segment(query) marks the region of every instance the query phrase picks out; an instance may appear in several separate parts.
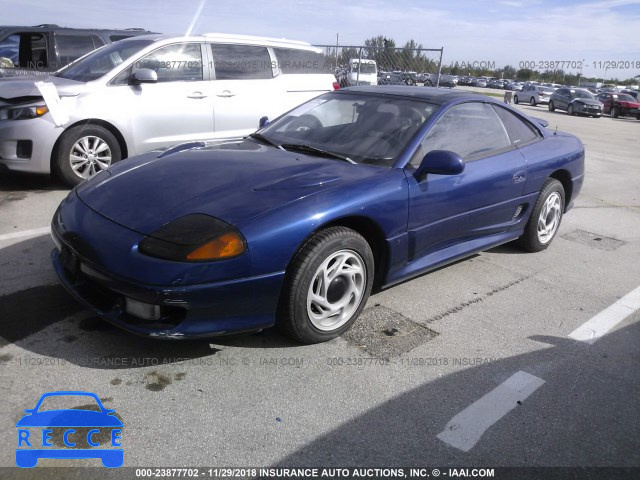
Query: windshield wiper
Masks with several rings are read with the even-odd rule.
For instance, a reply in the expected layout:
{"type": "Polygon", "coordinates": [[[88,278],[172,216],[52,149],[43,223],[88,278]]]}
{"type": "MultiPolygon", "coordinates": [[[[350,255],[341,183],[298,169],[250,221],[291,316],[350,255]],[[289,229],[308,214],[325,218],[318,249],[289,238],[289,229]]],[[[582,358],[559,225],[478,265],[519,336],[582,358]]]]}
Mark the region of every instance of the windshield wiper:
{"type": "Polygon", "coordinates": [[[354,164],[358,163],[348,157],[340,154],[328,151],[315,147],[309,145],[297,144],[282,144],[281,147],[287,150],[299,151],[304,153],[308,153],[326,157],[331,158],[342,160],[354,164]]]}
{"type": "Polygon", "coordinates": [[[277,148],[283,150],[285,150],[282,146],[271,140],[262,134],[258,133],[252,133],[247,137],[255,139],[261,142],[266,144],[277,148]]]}

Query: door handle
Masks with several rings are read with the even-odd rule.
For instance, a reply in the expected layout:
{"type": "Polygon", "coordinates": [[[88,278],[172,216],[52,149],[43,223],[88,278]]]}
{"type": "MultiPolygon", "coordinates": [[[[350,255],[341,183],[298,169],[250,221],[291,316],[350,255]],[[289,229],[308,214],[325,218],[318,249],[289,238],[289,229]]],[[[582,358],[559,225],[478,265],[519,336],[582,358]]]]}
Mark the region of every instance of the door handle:
{"type": "Polygon", "coordinates": [[[187,96],[188,98],[199,99],[205,98],[208,96],[199,91],[196,91],[187,96]]]}
{"type": "Polygon", "coordinates": [[[218,93],[217,94],[218,97],[231,97],[235,96],[235,94],[228,90],[224,90],[218,93]]]}

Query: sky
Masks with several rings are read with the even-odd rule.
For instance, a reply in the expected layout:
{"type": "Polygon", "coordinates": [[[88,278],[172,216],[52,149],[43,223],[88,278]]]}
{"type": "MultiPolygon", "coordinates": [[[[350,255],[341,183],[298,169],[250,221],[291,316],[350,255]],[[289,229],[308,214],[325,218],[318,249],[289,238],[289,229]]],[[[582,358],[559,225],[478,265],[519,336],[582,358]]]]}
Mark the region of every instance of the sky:
{"type": "Polygon", "coordinates": [[[640,75],[640,0],[557,1],[553,0],[464,0],[447,2],[426,0],[371,1],[355,0],[240,0],[223,2],[215,0],[136,0],[132,1],[94,0],[0,0],[0,23],[4,25],[32,25],[51,23],[69,27],[110,28],[142,27],[157,32],[177,34],[215,32],[266,36],[306,41],[315,44],[335,44],[338,33],[340,45],[362,45],[365,39],[379,35],[394,39],[399,46],[412,39],[428,48],[444,48],[443,65],[467,62],[494,62],[497,68],[509,65],[519,68],[526,62],[564,61],[581,63],[583,76],[626,79],[640,75]]]}

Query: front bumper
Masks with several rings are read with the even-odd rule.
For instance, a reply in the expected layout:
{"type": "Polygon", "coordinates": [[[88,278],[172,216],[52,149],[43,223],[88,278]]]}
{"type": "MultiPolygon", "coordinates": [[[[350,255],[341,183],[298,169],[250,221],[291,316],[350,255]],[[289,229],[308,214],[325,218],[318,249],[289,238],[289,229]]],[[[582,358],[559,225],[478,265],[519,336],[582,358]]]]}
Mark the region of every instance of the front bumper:
{"type": "Polygon", "coordinates": [[[89,264],[63,244],[62,250],[54,249],[51,256],[54,269],[64,287],[78,300],[101,317],[118,327],[135,334],[167,339],[179,339],[187,337],[205,337],[260,330],[274,325],[276,309],[284,272],[208,284],[185,286],[153,286],[137,284],[113,277],[89,264]],[[127,313],[125,307],[126,298],[160,306],[161,317],[156,320],[145,320],[127,313]]]}
{"type": "Polygon", "coordinates": [[[0,120],[0,164],[4,165],[11,170],[35,173],[51,173],[51,156],[55,143],[64,129],[56,126],[49,113],[42,117],[26,120],[0,120]],[[21,158],[19,154],[18,141],[31,142],[31,151],[28,158],[21,158]]]}
{"type": "Polygon", "coordinates": [[[574,111],[579,114],[599,116],[603,115],[602,114],[602,108],[589,105],[581,105],[577,104],[579,105],[574,105],[574,111]]]}

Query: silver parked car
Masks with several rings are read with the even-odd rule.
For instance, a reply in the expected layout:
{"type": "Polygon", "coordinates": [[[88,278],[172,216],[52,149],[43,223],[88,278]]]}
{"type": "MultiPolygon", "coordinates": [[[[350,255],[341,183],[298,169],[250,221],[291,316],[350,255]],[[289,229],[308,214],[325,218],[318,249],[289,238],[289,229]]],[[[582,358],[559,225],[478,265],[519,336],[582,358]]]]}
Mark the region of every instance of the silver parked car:
{"type": "Polygon", "coordinates": [[[234,35],[207,34],[199,36],[182,37],[151,35],[125,39],[98,49],[47,77],[0,80],[0,164],[12,170],[39,173],[55,172],[68,184],[75,185],[121,159],[161,147],[192,141],[242,137],[257,129],[262,116],[273,118],[312,98],[338,87],[320,50],[304,42],[234,35]]]}
{"type": "Polygon", "coordinates": [[[554,91],[553,88],[532,84],[527,84],[523,86],[522,90],[514,95],[514,103],[518,104],[520,101],[529,103],[530,105],[535,106],[538,104],[547,104],[554,91]]]}

